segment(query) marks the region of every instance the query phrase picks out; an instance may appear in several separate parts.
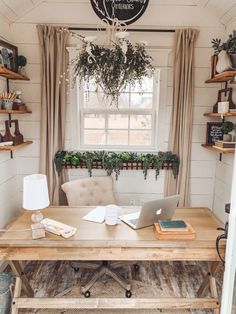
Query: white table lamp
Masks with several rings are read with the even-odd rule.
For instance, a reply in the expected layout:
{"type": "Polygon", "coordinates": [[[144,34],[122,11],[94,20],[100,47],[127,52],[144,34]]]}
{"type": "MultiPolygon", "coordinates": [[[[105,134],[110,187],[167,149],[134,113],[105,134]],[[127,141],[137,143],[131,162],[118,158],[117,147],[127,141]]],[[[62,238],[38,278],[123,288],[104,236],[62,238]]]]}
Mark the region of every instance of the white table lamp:
{"type": "Polygon", "coordinates": [[[40,174],[35,174],[24,177],[23,186],[23,208],[29,210],[36,211],[31,217],[33,222],[38,223],[36,222],[40,222],[43,218],[43,216],[40,210],[49,206],[50,203],[49,200],[47,181],[46,175],[40,174]]]}

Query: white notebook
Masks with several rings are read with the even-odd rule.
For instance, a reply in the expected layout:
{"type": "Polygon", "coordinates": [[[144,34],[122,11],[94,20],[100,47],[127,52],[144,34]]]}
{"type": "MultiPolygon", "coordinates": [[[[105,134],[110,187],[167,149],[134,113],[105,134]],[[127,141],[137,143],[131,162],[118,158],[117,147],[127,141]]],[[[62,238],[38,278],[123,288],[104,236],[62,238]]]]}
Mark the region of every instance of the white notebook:
{"type": "Polygon", "coordinates": [[[89,221],[93,222],[102,223],[104,222],[105,218],[106,207],[104,206],[97,206],[97,207],[91,210],[88,214],[83,217],[83,220],[89,221]]]}

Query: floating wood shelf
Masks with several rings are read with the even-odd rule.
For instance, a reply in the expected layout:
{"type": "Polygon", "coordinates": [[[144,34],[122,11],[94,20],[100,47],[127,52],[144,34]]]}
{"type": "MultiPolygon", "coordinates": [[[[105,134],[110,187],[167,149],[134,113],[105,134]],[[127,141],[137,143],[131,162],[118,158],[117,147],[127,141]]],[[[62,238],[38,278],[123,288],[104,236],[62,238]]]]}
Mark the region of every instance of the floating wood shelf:
{"type": "Polygon", "coordinates": [[[32,113],[32,111],[28,110],[11,110],[1,109],[0,112],[0,114],[23,114],[32,113]]]}
{"type": "Polygon", "coordinates": [[[9,146],[0,146],[0,151],[10,151],[11,158],[13,158],[13,152],[17,150],[33,143],[32,141],[26,141],[22,143],[14,146],[13,145],[9,146]]]}
{"type": "Polygon", "coordinates": [[[236,70],[229,70],[231,71],[226,71],[222,73],[218,74],[217,74],[212,78],[208,79],[208,80],[204,82],[207,83],[218,83],[227,82],[232,79],[235,74],[236,76],[236,70]]]}
{"type": "Polygon", "coordinates": [[[0,66],[0,76],[1,76],[8,79],[17,80],[25,80],[29,81],[30,79],[27,77],[21,74],[10,70],[3,66],[0,66]]]}
{"type": "Polygon", "coordinates": [[[230,112],[222,114],[220,113],[204,113],[204,116],[211,117],[221,117],[221,116],[225,117],[232,116],[236,116],[236,112],[230,112]]]}
{"type": "Polygon", "coordinates": [[[205,144],[201,144],[203,145],[201,146],[209,150],[217,152],[221,154],[234,154],[235,152],[235,150],[233,149],[223,149],[214,147],[210,145],[205,144]]]}

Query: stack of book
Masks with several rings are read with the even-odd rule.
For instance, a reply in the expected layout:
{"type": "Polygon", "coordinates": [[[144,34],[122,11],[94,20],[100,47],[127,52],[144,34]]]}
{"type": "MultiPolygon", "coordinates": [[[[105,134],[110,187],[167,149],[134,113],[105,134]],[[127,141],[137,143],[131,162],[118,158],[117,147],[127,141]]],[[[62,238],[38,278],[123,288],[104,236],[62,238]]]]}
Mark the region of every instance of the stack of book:
{"type": "Polygon", "coordinates": [[[228,142],[220,141],[216,141],[214,146],[212,147],[222,150],[234,150],[235,148],[235,146],[236,142],[228,142]]]}
{"type": "Polygon", "coordinates": [[[178,240],[191,240],[195,239],[195,232],[191,225],[188,223],[182,220],[160,220],[159,222],[154,224],[154,232],[157,239],[162,240],[173,240],[171,241],[178,240]]]}

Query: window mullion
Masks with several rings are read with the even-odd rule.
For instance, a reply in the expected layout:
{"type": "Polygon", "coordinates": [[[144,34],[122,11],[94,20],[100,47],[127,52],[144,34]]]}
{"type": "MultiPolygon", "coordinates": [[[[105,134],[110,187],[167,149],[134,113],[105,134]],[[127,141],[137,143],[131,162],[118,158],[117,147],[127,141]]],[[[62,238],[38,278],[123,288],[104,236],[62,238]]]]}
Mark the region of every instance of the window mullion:
{"type": "Polygon", "coordinates": [[[105,112],[105,131],[104,129],[105,133],[105,144],[108,145],[108,125],[109,113],[107,112],[105,112]]]}

